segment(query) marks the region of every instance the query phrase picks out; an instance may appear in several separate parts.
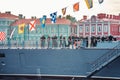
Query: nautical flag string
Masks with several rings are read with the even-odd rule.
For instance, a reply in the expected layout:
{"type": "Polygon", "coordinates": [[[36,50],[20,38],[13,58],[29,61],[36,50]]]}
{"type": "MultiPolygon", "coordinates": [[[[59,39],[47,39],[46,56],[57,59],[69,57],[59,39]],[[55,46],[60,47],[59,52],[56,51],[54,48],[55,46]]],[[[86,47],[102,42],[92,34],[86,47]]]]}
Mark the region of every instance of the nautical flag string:
{"type": "Polygon", "coordinates": [[[50,14],[52,23],[56,23],[57,12],[52,13],[50,14]]]}
{"type": "Polygon", "coordinates": [[[99,4],[103,3],[104,0],[98,0],[99,4]]]}
{"type": "Polygon", "coordinates": [[[4,41],[6,38],[6,33],[4,32],[0,32],[0,41],[4,41]]]}
{"type": "Polygon", "coordinates": [[[43,18],[40,18],[40,21],[43,28],[45,27],[46,20],[46,16],[43,16],[43,18]]]}
{"type": "Polygon", "coordinates": [[[66,7],[62,9],[62,14],[65,15],[66,13],[66,7]]]}
{"type": "Polygon", "coordinates": [[[29,29],[30,31],[34,31],[35,29],[36,24],[36,20],[32,21],[29,23],[29,29]]]}
{"type": "MultiPolygon", "coordinates": [[[[89,9],[93,7],[93,0],[85,0],[85,2],[88,8],[89,9]]],[[[79,6],[80,8],[79,3],[78,1],[77,3],[73,4],[73,12],[79,11],[79,6]]],[[[62,13],[64,16],[66,12],[66,8],[62,8],[62,13]]],[[[98,1],[100,4],[104,2],[104,0],[98,0],[98,1]]]]}
{"type": "Polygon", "coordinates": [[[79,2],[75,3],[73,6],[73,10],[74,12],[79,11],[79,2]]]}
{"type": "MultiPolygon", "coordinates": [[[[72,4],[73,8],[73,12],[75,12],[79,11],[80,7],[79,9],[80,5],[79,7],[80,3],[81,2],[77,2],[77,3],[72,4]]],[[[31,21],[29,25],[29,30],[31,31],[35,30],[36,22],[36,20],[32,21],[31,21]]],[[[55,13],[51,13],[50,15],[52,23],[56,23],[57,12],[53,12],[55,13]]],[[[89,9],[93,7],[93,0],[85,0],[85,2],[88,8],[89,9]]],[[[40,18],[40,24],[41,22],[43,29],[45,27],[46,19],[46,17],[42,17],[44,18],[40,18]]],[[[66,11],[67,7],[63,8],[62,9],[62,14],[65,15],[66,13],[66,11]]],[[[104,0],[98,0],[98,1],[100,4],[104,2],[104,0]]]]}
{"type": "Polygon", "coordinates": [[[85,0],[86,4],[88,8],[89,9],[93,7],[93,0],[85,0]]]}

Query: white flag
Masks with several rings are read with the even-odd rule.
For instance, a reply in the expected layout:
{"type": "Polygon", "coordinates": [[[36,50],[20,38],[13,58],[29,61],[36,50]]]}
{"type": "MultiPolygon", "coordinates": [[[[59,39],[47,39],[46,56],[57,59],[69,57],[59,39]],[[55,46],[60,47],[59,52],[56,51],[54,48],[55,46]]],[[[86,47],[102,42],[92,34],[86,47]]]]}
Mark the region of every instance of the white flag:
{"type": "Polygon", "coordinates": [[[30,31],[34,31],[35,29],[36,24],[36,20],[32,21],[29,23],[29,29],[30,31]]]}
{"type": "Polygon", "coordinates": [[[11,33],[10,35],[10,39],[11,39],[16,29],[17,28],[14,28],[11,33]]]}

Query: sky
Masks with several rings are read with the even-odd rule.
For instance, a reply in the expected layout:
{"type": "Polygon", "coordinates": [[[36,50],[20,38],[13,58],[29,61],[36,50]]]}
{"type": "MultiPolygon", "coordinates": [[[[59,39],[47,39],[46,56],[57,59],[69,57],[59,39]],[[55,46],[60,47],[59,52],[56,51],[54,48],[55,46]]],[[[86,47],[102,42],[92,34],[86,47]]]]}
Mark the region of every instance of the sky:
{"type": "Polygon", "coordinates": [[[92,9],[88,9],[84,0],[0,0],[0,12],[11,11],[11,13],[16,15],[21,14],[27,18],[31,18],[31,16],[36,16],[38,18],[42,17],[43,15],[47,15],[48,19],[50,16],[50,14],[57,11],[57,15],[62,15],[62,13],[61,9],[65,7],[67,7],[66,14],[66,15],[70,15],[69,14],[74,17],[76,17],[77,20],[80,20],[81,19],[83,15],[87,15],[89,17],[92,15],[97,15],[95,14],[102,13],[113,14],[118,15],[120,12],[120,0],[103,0],[105,1],[101,4],[98,3],[98,0],[93,0],[93,7],[92,9]],[[80,8],[78,12],[73,12],[73,4],[78,3],[76,2],[80,2],[79,8],[80,6],[80,8]]]}

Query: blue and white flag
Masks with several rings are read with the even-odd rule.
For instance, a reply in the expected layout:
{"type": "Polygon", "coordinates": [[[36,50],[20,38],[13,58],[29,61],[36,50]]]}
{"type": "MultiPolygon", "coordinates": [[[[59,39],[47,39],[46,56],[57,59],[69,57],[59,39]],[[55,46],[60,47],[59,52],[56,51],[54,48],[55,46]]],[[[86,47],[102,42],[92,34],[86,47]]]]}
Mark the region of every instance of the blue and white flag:
{"type": "Polygon", "coordinates": [[[56,23],[57,12],[52,13],[50,14],[52,23],[56,23]]]}
{"type": "Polygon", "coordinates": [[[98,0],[99,4],[103,3],[104,0],[98,0]]]}
{"type": "Polygon", "coordinates": [[[44,17],[40,18],[40,21],[43,28],[45,27],[46,20],[46,16],[42,16],[44,17]]]}

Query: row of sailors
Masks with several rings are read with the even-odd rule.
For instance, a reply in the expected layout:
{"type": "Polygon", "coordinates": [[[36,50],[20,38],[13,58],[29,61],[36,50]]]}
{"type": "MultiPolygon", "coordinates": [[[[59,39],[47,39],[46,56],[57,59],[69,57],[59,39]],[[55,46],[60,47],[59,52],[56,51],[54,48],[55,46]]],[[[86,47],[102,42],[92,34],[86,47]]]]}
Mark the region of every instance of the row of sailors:
{"type": "MultiPolygon", "coordinates": [[[[59,48],[57,47],[61,48],[65,48],[66,47],[74,49],[72,48],[76,49],[74,48],[86,47],[90,47],[88,46],[92,47],[96,47],[97,46],[97,42],[104,42],[105,40],[112,41],[113,40],[113,36],[109,36],[108,38],[103,37],[99,38],[101,37],[96,37],[92,36],[90,41],[91,41],[89,46],[88,37],[84,38],[79,37],[75,36],[70,36],[67,38],[61,35],[60,37],[54,36],[53,37],[47,36],[49,37],[42,36],[40,39],[40,41],[37,41],[34,43],[31,42],[30,44],[32,44],[34,46],[39,47],[40,46],[42,48],[59,48]]],[[[27,45],[27,43],[23,41],[22,45],[24,46],[22,47],[29,45],[28,43],[27,45]]],[[[19,43],[14,43],[17,45],[18,44],[19,46],[20,41],[19,43]]]]}
{"type": "MultiPolygon", "coordinates": [[[[52,48],[56,47],[65,48],[65,47],[72,47],[72,48],[75,48],[80,46],[80,38],[76,36],[69,36],[68,39],[66,40],[66,38],[62,36],[59,37],[59,39],[58,38],[57,36],[53,36],[53,37],[51,37],[49,36],[47,37],[47,47],[50,48],[51,42],[52,41],[52,48]],[[59,41],[58,41],[59,40],[59,41]]],[[[45,47],[46,37],[45,36],[42,36],[40,39],[41,40],[41,46],[43,48],[45,47]]]]}
{"type": "MultiPolygon", "coordinates": [[[[85,47],[89,47],[89,44],[88,37],[84,38],[82,38],[75,36],[69,36],[67,39],[61,35],[59,38],[57,36],[49,37],[50,36],[47,37],[48,49],[50,46],[50,42],[52,39],[52,47],[62,47],[60,48],[71,47],[72,45],[72,48],[85,47]]],[[[98,37],[92,36],[90,42],[91,40],[90,44],[90,47],[97,47],[97,43],[101,41],[103,42],[106,41],[112,41],[116,39],[111,35],[107,37],[104,37],[104,36],[100,38],[101,37],[98,37]]],[[[42,36],[41,39],[41,47],[45,47],[45,38],[46,40],[45,36],[42,36]]]]}

